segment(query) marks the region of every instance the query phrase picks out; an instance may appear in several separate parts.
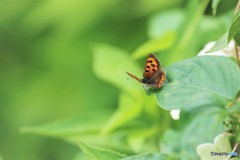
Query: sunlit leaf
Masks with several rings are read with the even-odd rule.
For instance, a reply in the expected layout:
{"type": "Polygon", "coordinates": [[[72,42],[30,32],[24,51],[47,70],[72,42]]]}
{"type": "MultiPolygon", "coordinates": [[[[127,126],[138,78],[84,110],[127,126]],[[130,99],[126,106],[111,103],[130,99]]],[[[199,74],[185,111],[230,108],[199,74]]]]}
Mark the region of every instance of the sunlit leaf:
{"type": "Polygon", "coordinates": [[[115,151],[113,151],[109,149],[102,148],[89,145],[82,142],[79,143],[81,149],[85,154],[85,159],[88,160],[119,160],[121,158],[125,157],[126,155],[120,153],[115,151]]]}
{"type": "Polygon", "coordinates": [[[144,153],[142,154],[137,155],[133,156],[130,156],[125,158],[119,159],[122,160],[182,160],[178,157],[179,158],[168,155],[159,153],[144,153]]]}
{"type": "Polygon", "coordinates": [[[80,136],[89,133],[99,132],[104,124],[107,120],[111,113],[110,111],[104,110],[100,110],[102,111],[98,111],[98,116],[94,116],[93,112],[88,113],[80,114],[82,115],[76,117],[63,120],[61,120],[38,126],[26,127],[22,127],[21,130],[22,133],[32,133],[46,136],[57,137],[67,137],[80,136]]]}
{"type": "Polygon", "coordinates": [[[235,62],[229,58],[216,56],[201,56],[182,61],[172,65],[166,68],[166,72],[169,83],[167,83],[155,93],[158,102],[160,106],[165,108],[169,110],[179,108],[190,110],[197,107],[210,106],[216,106],[223,107],[228,103],[235,100],[236,96],[240,89],[240,71],[235,62]]]}
{"type": "Polygon", "coordinates": [[[159,13],[151,17],[148,24],[149,25],[148,30],[148,36],[152,39],[160,38],[165,36],[167,32],[171,32],[176,33],[177,30],[180,26],[183,20],[184,16],[184,10],[176,9],[174,10],[167,10],[159,13]],[[168,22],[170,23],[165,23],[168,22]]]}
{"type": "Polygon", "coordinates": [[[108,133],[122,125],[130,120],[131,120],[137,117],[141,113],[143,105],[144,101],[143,103],[144,98],[137,98],[125,93],[123,93],[120,95],[118,108],[116,111],[111,117],[107,124],[104,127],[102,131],[102,133],[108,133]]]}
{"type": "Polygon", "coordinates": [[[172,32],[168,32],[162,37],[156,39],[152,39],[139,46],[134,52],[132,56],[135,59],[140,58],[144,56],[146,56],[150,53],[154,53],[154,52],[166,50],[170,48],[173,44],[175,38],[175,34],[172,32]]]}
{"type": "Polygon", "coordinates": [[[136,83],[130,80],[129,81],[129,77],[126,73],[128,70],[128,72],[137,73],[139,72],[137,65],[134,61],[130,59],[128,53],[125,51],[121,49],[104,44],[100,44],[95,46],[94,51],[94,56],[93,67],[96,75],[100,78],[118,87],[118,88],[123,90],[134,95],[139,94],[137,93],[142,87],[138,84],[136,83]]]}
{"type": "Polygon", "coordinates": [[[71,160],[86,160],[86,158],[83,152],[80,152],[76,154],[76,156],[71,160]]]}

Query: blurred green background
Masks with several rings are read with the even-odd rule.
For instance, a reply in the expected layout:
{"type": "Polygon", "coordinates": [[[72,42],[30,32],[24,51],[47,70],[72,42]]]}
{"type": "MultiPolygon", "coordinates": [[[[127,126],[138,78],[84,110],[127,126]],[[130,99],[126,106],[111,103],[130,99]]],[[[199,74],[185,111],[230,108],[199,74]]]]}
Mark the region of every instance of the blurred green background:
{"type": "MultiPolygon", "coordinates": [[[[185,0],[173,0],[169,1],[159,0],[48,0],[41,1],[31,0],[0,0],[0,7],[0,156],[5,160],[57,160],[72,159],[79,150],[76,146],[69,145],[60,139],[52,139],[29,134],[20,134],[19,129],[23,126],[41,124],[56,120],[74,116],[80,113],[99,112],[97,111],[107,109],[113,112],[118,105],[119,90],[112,85],[101,80],[93,73],[93,47],[99,43],[106,43],[123,49],[134,54],[144,42],[162,36],[169,28],[176,31],[183,30],[177,39],[189,34],[186,44],[176,50],[172,50],[178,43],[178,39],[170,50],[166,51],[167,55],[161,54],[159,58],[165,60],[164,66],[188,57],[195,56],[205,43],[211,40],[217,40],[226,30],[235,5],[237,1],[228,2],[222,1],[216,17],[213,18],[210,1],[203,9],[203,14],[190,14],[197,12],[199,1],[192,2],[185,0]],[[192,29],[193,33],[186,29],[192,29]],[[179,52],[183,54],[172,54],[179,52]]],[[[144,62],[144,55],[140,62],[144,62]]]]}

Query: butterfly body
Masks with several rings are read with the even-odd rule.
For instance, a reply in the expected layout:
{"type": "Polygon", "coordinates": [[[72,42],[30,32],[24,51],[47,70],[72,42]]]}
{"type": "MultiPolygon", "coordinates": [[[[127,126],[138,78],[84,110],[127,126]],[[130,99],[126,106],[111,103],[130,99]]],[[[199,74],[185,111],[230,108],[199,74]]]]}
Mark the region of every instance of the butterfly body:
{"type": "Polygon", "coordinates": [[[155,87],[156,88],[160,88],[163,84],[166,78],[166,74],[164,70],[162,69],[161,68],[160,62],[159,60],[154,54],[150,53],[146,61],[146,63],[143,74],[143,79],[141,79],[132,74],[127,72],[128,75],[132,78],[147,86],[155,87]]]}

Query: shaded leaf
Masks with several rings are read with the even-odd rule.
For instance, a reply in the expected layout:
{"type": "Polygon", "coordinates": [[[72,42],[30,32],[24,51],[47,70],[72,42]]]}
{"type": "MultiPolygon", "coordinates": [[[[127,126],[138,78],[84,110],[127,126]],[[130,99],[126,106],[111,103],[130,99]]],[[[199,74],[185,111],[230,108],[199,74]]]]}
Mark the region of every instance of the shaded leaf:
{"type": "Polygon", "coordinates": [[[240,11],[238,11],[234,16],[231,23],[229,30],[228,38],[228,42],[230,42],[232,38],[236,35],[237,31],[239,31],[240,25],[240,11]]]}
{"type": "MultiPolygon", "coordinates": [[[[181,128],[180,130],[175,130],[171,129],[167,131],[162,139],[161,144],[162,152],[168,154],[170,154],[181,155],[179,156],[185,159],[197,159],[197,153],[195,152],[195,148],[200,144],[208,142],[212,140],[215,136],[216,135],[222,133],[224,130],[222,122],[224,118],[220,116],[221,110],[222,109],[212,108],[213,107],[203,110],[199,110],[195,111],[198,113],[193,114],[185,120],[189,122],[190,123],[185,123],[181,128]]],[[[184,119],[186,115],[181,115],[180,120],[184,120],[184,119]]]]}
{"type": "Polygon", "coordinates": [[[237,45],[240,46],[240,30],[238,30],[234,36],[235,37],[233,37],[237,45]]]}
{"type": "Polygon", "coordinates": [[[227,47],[228,43],[228,32],[227,32],[223,35],[222,36],[217,42],[216,40],[216,42],[212,48],[205,53],[209,53],[220,50],[226,47],[227,47]]]}
{"type": "Polygon", "coordinates": [[[121,158],[125,157],[125,155],[118,152],[113,151],[109,149],[102,148],[89,145],[82,142],[79,143],[81,149],[85,154],[86,157],[84,158],[87,160],[119,160],[121,158]]]}
{"type": "Polygon", "coordinates": [[[179,108],[190,110],[197,107],[210,106],[219,106],[223,107],[228,103],[235,100],[236,96],[240,89],[240,71],[235,62],[229,58],[217,56],[201,56],[179,62],[172,65],[166,68],[167,78],[169,83],[164,84],[162,88],[154,94],[156,95],[158,104],[162,107],[169,110],[179,108]]]}

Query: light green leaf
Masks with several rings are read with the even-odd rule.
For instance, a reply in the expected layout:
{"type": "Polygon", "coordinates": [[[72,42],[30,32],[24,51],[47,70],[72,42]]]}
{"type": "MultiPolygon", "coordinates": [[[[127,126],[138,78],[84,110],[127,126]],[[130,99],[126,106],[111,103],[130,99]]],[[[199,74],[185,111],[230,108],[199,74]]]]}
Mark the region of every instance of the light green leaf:
{"type": "Polygon", "coordinates": [[[158,14],[157,14],[150,18],[148,25],[148,36],[152,39],[161,38],[159,37],[164,37],[164,36],[167,32],[171,32],[176,33],[177,30],[180,26],[183,20],[184,16],[184,11],[179,9],[175,9],[173,10],[169,10],[161,12],[158,14]],[[170,23],[165,23],[167,22],[172,22],[170,23]]]}
{"type": "Polygon", "coordinates": [[[86,158],[83,152],[79,152],[79,154],[78,152],[72,160],[86,160],[86,158]]]}
{"type": "MultiPolygon", "coordinates": [[[[144,98],[140,98],[144,96],[142,94],[142,96],[137,98],[125,93],[120,94],[119,103],[117,111],[113,114],[108,122],[104,127],[102,131],[103,134],[109,133],[115,129],[119,127],[130,120],[131,120],[137,117],[142,112],[142,108],[144,103],[144,98]]],[[[145,92],[140,92],[140,94],[143,93],[145,92]]]]}
{"type": "Polygon", "coordinates": [[[85,135],[87,133],[98,133],[107,120],[110,115],[111,115],[111,111],[106,110],[102,110],[98,112],[98,116],[93,116],[97,111],[93,113],[85,113],[73,118],[71,118],[50,123],[38,126],[30,127],[25,127],[21,128],[21,132],[24,133],[32,133],[46,136],[57,137],[65,137],[63,138],[69,137],[85,135]]]}
{"type": "Polygon", "coordinates": [[[238,67],[234,61],[229,58],[217,56],[201,56],[179,62],[169,66],[166,70],[168,84],[167,81],[158,92],[155,92],[157,99],[158,104],[162,107],[169,110],[179,108],[190,110],[197,107],[210,106],[218,106],[223,107],[228,103],[235,100],[236,96],[240,89],[240,71],[238,67]]]}
{"type": "Polygon", "coordinates": [[[228,42],[230,42],[232,38],[236,35],[237,31],[239,31],[240,27],[240,9],[234,16],[231,23],[229,30],[228,38],[228,42]]]}
{"type": "Polygon", "coordinates": [[[159,38],[153,39],[150,40],[141,45],[135,50],[132,56],[135,59],[137,59],[147,55],[154,52],[166,50],[170,48],[173,44],[175,37],[175,33],[171,32],[167,32],[164,36],[159,38]]]}
{"type": "Polygon", "coordinates": [[[71,118],[72,119],[60,120],[54,122],[38,126],[30,127],[25,127],[21,128],[21,132],[24,133],[31,133],[44,136],[61,138],[65,140],[66,140],[72,144],[76,144],[79,140],[90,143],[94,143],[94,144],[113,148],[117,150],[125,151],[126,152],[130,152],[131,150],[127,143],[127,138],[129,133],[126,131],[119,131],[115,133],[106,136],[100,135],[100,132],[102,128],[106,123],[109,118],[112,114],[112,111],[104,110],[98,111],[94,110],[94,113],[84,113],[77,117],[71,118]],[[96,117],[96,113],[98,113],[97,115],[96,117]]]}
{"type": "Polygon", "coordinates": [[[145,153],[137,155],[124,158],[120,159],[121,160],[180,160],[180,158],[178,158],[168,155],[160,153],[145,153]]]}
{"type": "Polygon", "coordinates": [[[100,44],[95,46],[94,51],[94,59],[93,66],[95,74],[100,78],[118,87],[118,88],[123,90],[133,95],[137,95],[139,91],[142,87],[139,84],[129,80],[128,81],[129,77],[126,73],[127,71],[133,73],[138,73],[139,71],[137,65],[134,61],[129,58],[129,54],[125,51],[121,49],[104,44],[100,44]]]}
{"type": "Polygon", "coordinates": [[[226,47],[227,47],[228,43],[228,32],[227,32],[223,35],[222,36],[214,45],[211,49],[206,52],[207,53],[209,53],[220,50],[226,47]]]}
{"type": "Polygon", "coordinates": [[[213,0],[212,2],[212,6],[211,4],[213,10],[213,14],[216,15],[217,7],[219,3],[221,0],[213,0]]]}
{"type": "Polygon", "coordinates": [[[84,158],[87,160],[119,160],[121,158],[125,157],[126,155],[113,151],[109,149],[102,148],[89,145],[82,142],[79,143],[81,149],[85,154],[86,157],[84,158]]]}

